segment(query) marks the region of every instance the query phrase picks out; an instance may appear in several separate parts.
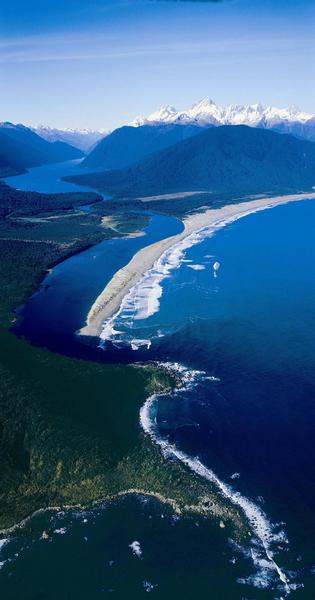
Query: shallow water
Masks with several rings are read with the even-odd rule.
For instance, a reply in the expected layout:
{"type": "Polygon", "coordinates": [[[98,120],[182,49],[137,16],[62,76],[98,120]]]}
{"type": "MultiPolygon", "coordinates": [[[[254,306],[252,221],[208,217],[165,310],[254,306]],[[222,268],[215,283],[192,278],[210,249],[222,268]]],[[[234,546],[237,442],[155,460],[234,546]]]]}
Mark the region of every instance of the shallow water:
{"type": "MultiPolygon", "coordinates": [[[[150,351],[142,347],[136,352],[127,347],[106,345],[102,355],[104,360],[153,359],[182,363],[191,368],[204,370],[209,379],[201,378],[196,386],[173,396],[159,397],[154,408],[159,435],[190,457],[196,456],[224,482],[254,502],[265,514],[275,533],[284,531],[289,544],[273,541],[272,550],[291,587],[290,598],[310,600],[315,595],[314,516],[315,479],[314,474],[315,454],[313,441],[315,420],[314,334],[315,318],[315,203],[306,201],[291,204],[246,217],[187,250],[183,260],[163,282],[159,310],[147,318],[134,319],[135,310],[130,310],[128,319],[118,321],[122,341],[130,342],[134,339],[151,339],[150,351]],[[215,260],[221,264],[216,279],[212,268],[215,260]]],[[[210,595],[214,600],[269,599],[284,597],[286,592],[276,572],[261,568],[245,550],[236,547],[218,527],[203,519],[190,518],[175,520],[168,509],[152,501],[128,499],[84,513],[71,513],[60,516],[45,514],[31,520],[32,532],[1,547],[0,559],[5,561],[2,572],[7,597],[16,598],[23,582],[29,598],[34,597],[32,587],[36,570],[40,598],[98,598],[114,591],[118,597],[136,598],[149,591],[165,598],[210,595]],[[134,555],[129,545],[138,540],[143,553],[140,558],[134,555]],[[51,575],[51,564],[62,574],[62,587],[51,575]],[[51,532],[49,541],[39,539],[44,528],[51,532]],[[65,533],[52,532],[65,527],[65,533]]],[[[65,328],[69,335],[83,322],[95,290],[101,289],[117,267],[116,263],[104,266],[103,246],[90,272],[92,249],[65,262],[49,275],[49,287],[41,289],[25,308],[23,328],[32,341],[49,345],[53,331],[57,332],[55,343],[58,350],[63,352],[65,328]],[[87,285],[82,295],[76,286],[84,272],[87,285]],[[40,316],[41,340],[35,318],[35,314],[40,316]]],[[[151,221],[152,235],[160,234],[171,221],[151,221]]],[[[132,244],[143,243],[144,237],[125,241],[132,244]]],[[[129,254],[123,250],[119,260],[126,260],[129,254]]]]}

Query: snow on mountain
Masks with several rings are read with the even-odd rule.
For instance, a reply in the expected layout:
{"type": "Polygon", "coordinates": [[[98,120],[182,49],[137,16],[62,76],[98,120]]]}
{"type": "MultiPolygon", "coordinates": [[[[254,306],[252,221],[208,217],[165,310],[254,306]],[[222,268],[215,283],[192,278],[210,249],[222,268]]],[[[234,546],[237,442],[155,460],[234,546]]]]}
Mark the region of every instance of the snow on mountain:
{"type": "Polygon", "coordinates": [[[99,140],[107,135],[110,131],[103,129],[99,130],[81,129],[59,129],[41,125],[30,128],[36,133],[44,139],[51,142],[60,141],[70,144],[86,152],[92,149],[92,148],[99,140]]]}
{"type": "Polygon", "coordinates": [[[273,128],[279,124],[286,124],[290,130],[290,125],[297,124],[304,125],[309,122],[314,126],[315,115],[309,114],[302,111],[297,106],[291,106],[288,108],[281,109],[273,107],[264,107],[260,104],[244,105],[231,105],[224,107],[217,104],[209,98],[205,98],[187,110],[179,111],[170,106],[164,106],[147,117],[138,117],[130,125],[137,126],[146,124],[177,123],[182,123],[197,124],[201,126],[210,125],[232,125],[243,124],[251,126],[258,126],[262,127],[273,128]]]}
{"type": "MultiPolygon", "coordinates": [[[[160,108],[146,117],[138,117],[131,122],[131,126],[173,124],[194,125],[203,126],[212,125],[216,126],[223,125],[237,125],[241,124],[269,128],[284,133],[289,133],[315,142],[315,114],[310,114],[302,111],[297,107],[293,105],[287,108],[265,107],[260,104],[219,106],[211,99],[207,97],[185,110],[178,110],[172,106],[167,105],[160,108]]],[[[98,130],[84,129],[60,129],[39,125],[30,129],[49,142],[62,141],[89,153],[100,140],[108,135],[111,131],[103,129],[98,130]]],[[[11,124],[5,124],[8,128],[11,124]]]]}

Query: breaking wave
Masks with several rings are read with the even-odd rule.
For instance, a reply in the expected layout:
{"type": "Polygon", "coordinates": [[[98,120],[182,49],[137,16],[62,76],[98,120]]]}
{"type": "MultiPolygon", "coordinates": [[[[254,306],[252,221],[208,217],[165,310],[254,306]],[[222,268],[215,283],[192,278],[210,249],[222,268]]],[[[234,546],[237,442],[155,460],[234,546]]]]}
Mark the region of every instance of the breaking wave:
{"type": "Polygon", "coordinates": [[[140,559],[142,558],[142,550],[139,541],[136,540],[129,544],[129,547],[134,555],[135,556],[140,559]]]}
{"type": "MultiPolygon", "coordinates": [[[[152,394],[146,401],[140,411],[140,424],[143,430],[160,449],[165,457],[178,460],[199,476],[215,485],[220,493],[225,499],[241,509],[245,515],[250,526],[253,536],[251,542],[251,546],[246,555],[252,562],[257,570],[256,574],[239,582],[243,583],[247,582],[260,587],[268,587],[276,575],[284,592],[287,596],[292,588],[288,577],[275,560],[273,546],[288,542],[284,531],[275,532],[275,525],[271,523],[263,510],[251,500],[234,489],[219,478],[211,469],[207,467],[196,457],[192,457],[172,444],[160,435],[157,424],[156,417],[159,398],[162,394],[152,394]]],[[[174,394],[180,394],[196,386],[203,379],[209,379],[216,380],[216,378],[206,376],[205,372],[199,371],[192,371],[177,363],[158,363],[169,371],[173,371],[176,376],[180,378],[180,386],[175,390],[174,394]]]]}
{"type": "Polygon", "coordinates": [[[135,321],[148,318],[159,311],[160,301],[163,291],[161,284],[163,280],[169,277],[172,271],[178,268],[184,258],[186,251],[194,245],[199,243],[209,236],[213,234],[214,226],[201,229],[189,235],[172,246],[162,253],[152,266],[129,291],[122,301],[119,310],[111,317],[104,322],[102,332],[100,337],[103,342],[108,341],[119,341],[119,335],[124,333],[115,329],[117,321],[123,326],[123,321],[130,320],[135,321]]]}
{"type": "MultiPolygon", "coordinates": [[[[182,262],[190,262],[185,257],[187,250],[200,243],[228,224],[254,213],[272,207],[269,205],[249,210],[243,213],[219,220],[194,231],[165,250],[149,270],[144,273],[139,280],[129,291],[123,299],[117,312],[109,318],[104,321],[102,331],[100,335],[101,348],[108,340],[118,346],[127,344],[131,345],[131,341],[126,333],[126,326],[132,328],[135,321],[149,318],[159,311],[161,298],[163,293],[162,282],[171,275],[172,271],[179,268],[182,262]]],[[[192,269],[199,270],[204,269],[204,265],[189,265],[192,269]]],[[[132,348],[137,349],[139,340],[134,339],[132,348]]]]}

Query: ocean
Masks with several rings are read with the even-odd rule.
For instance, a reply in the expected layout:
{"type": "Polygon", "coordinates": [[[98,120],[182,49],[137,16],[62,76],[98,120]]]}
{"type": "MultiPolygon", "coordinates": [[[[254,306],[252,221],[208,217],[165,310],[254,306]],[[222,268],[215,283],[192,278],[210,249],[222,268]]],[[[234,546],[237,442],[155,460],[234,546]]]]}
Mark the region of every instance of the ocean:
{"type": "MultiPolygon", "coordinates": [[[[251,540],[246,547],[240,546],[213,522],[198,515],[177,518],[169,508],[150,498],[130,497],[82,511],[46,512],[33,517],[31,531],[4,543],[0,549],[2,587],[5,598],[100,598],[109,594],[122,598],[137,598],[148,592],[162,598],[211,598],[215,600],[250,600],[291,598],[310,600],[315,597],[314,514],[315,482],[314,472],[315,380],[314,362],[315,350],[315,202],[305,200],[247,216],[221,229],[212,237],[204,235],[175,255],[168,256],[162,271],[149,273],[142,288],[135,290],[102,341],[104,361],[153,360],[170,364],[180,372],[184,365],[188,383],[181,391],[149,398],[141,414],[140,424],[171,460],[175,458],[217,482],[218,491],[248,512],[251,540]],[[40,538],[42,531],[48,528],[54,532],[48,542],[40,538]],[[212,268],[216,261],[220,265],[217,271],[212,268]]],[[[74,257],[58,266],[58,285],[51,279],[49,288],[55,310],[50,312],[49,295],[42,288],[26,307],[20,331],[32,341],[50,347],[50,332],[60,321],[64,298],[77,305],[78,290],[66,272],[74,257]],[[34,298],[37,314],[50,315],[42,320],[41,338],[34,324],[34,298]]],[[[73,321],[63,318],[68,335],[85,322],[87,299],[76,309],[73,321]]],[[[101,260],[93,275],[96,290],[109,276],[101,260]]],[[[52,345],[59,351],[64,351],[65,337],[60,332],[52,345]]],[[[86,267],[82,261],[79,279],[86,267]]]]}

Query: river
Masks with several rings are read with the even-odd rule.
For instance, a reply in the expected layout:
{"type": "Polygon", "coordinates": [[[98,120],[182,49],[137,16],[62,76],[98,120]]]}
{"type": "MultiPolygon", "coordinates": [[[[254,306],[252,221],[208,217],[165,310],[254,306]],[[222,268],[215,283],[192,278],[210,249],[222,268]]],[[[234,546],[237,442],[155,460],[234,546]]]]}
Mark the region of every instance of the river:
{"type": "MultiPolygon", "coordinates": [[[[110,344],[97,353],[107,361],[152,360],[178,362],[205,372],[195,386],[180,393],[156,397],[148,406],[149,430],[156,442],[178,449],[177,458],[191,461],[190,469],[200,464],[228,487],[228,493],[248,500],[270,528],[267,545],[284,577],[274,568],[253,530],[253,544],[246,550],[227,538],[210,522],[199,517],[179,519],[153,499],[129,498],[84,512],[46,513],[34,517],[33,534],[26,540],[15,539],[2,547],[2,560],[12,560],[11,580],[6,583],[8,593],[18,589],[23,580],[30,599],[34,577],[44,598],[99,598],[110,593],[119,598],[137,598],[149,591],[164,599],[173,598],[211,597],[215,600],[272,600],[286,597],[309,600],[315,595],[314,518],[314,396],[315,253],[314,244],[315,204],[303,201],[253,215],[234,223],[187,251],[179,267],[164,281],[159,310],[146,319],[127,319],[119,324],[127,341],[132,337],[151,339],[151,349],[116,348],[110,344]],[[56,532],[44,550],[39,534],[48,525],[56,532]],[[221,266],[214,278],[213,265],[216,260],[221,266]]],[[[61,263],[47,276],[40,289],[25,306],[20,331],[32,341],[66,353],[76,354],[80,345],[75,337],[93,300],[115,271],[129,260],[133,253],[143,245],[175,233],[180,224],[176,219],[155,215],[141,238],[106,241],[61,263]]]]}

